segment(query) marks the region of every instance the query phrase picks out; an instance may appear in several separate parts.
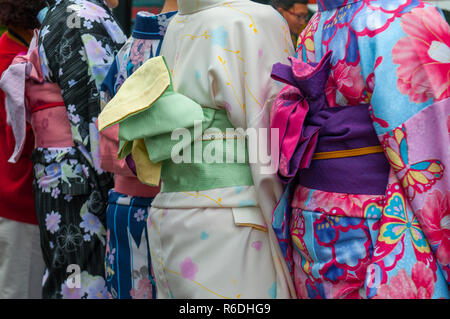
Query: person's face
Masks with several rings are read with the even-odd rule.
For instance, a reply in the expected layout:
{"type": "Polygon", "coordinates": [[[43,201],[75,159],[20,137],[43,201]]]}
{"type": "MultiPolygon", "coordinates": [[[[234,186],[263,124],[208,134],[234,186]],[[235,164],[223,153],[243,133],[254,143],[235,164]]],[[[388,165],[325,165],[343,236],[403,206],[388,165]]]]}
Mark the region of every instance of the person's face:
{"type": "Polygon", "coordinates": [[[288,10],[280,8],[278,10],[283,16],[286,20],[290,29],[291,34],[298,36],[300,32],[307,22],[308,9],[306,4],[302,4],[296,3],[288,10]]]}
{"type": "Polygon", "coordinates": [[[109,8],[116,8],[118,6],[119,2],[119,0],[105,0],[109,8]]]}

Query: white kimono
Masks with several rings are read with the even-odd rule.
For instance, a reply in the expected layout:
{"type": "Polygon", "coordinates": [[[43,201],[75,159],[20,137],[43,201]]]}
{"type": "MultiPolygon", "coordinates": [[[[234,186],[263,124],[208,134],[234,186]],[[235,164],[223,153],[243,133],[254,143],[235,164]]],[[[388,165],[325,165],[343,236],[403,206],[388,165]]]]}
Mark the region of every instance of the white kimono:
{"type": "MultiPolygon", "coordinates": [[[[271,226],[273,210],[282,192],[282,188],[275,175],[276,168],[269,174],[263,170],[271,164],[258,161],[250,165],[255,186],[231,187],[193,192],[162,192],[154,199],[148,221],[153,270],[156,278],[157,298],[293,298],[295,294],[290,276],[271,226]]],[[[286,21],[270,6],[258,4],[249,0],[178,0],[179,12],[172,20],[168,27],[161,51],[171,72],[175,91],[187,96],[204,107],[226,110],[230,121],[235,128],[266,128],[268,133],[271,103],[282,86],[270,78],[273,63],[288,63],[287,57],[295,53],[286,21]]],[[[248,150],[250,158],[257,158],[258,148],[250,145],[248,150]]]]}

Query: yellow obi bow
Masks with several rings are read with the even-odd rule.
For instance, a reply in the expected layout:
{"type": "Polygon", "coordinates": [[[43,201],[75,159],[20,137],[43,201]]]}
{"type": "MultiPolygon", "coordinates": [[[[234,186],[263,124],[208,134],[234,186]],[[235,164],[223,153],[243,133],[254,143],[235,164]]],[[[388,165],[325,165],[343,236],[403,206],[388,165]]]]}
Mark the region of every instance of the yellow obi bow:
{"type": "MultiPolygon", "coordinates": [[[[125,81],[117,93],[113,98],[104,108],[100,114],[98,120],[99,130],[102,130],[133,115],[151,107],[154,102],[163,94],[170,84],[170,77],[163,57],[157,57],[148,60],[125,81]]],[[[136,165],[136,171],[138,179],[144,184],[152,186],[158,186],[160,181],[161,169],[162,163],[154,163],[150,160],[143,139],[133,141],[132,151],[132,155],[136,165]]]]}
{"type": "Polygon", "coordinates": [[[196,121],[202,122],[204,118],[202,107],[196,102],[181,94],[174,91],[169,70],[163,57],[159,56],[148,60],[125,81],[115,96],[104,108],[98,117],[99,130],[102,130],[114,124],[119,123],[119,149],[118,158],[124,158],[131,153],[135,163],[137,177],[142,183],[153,186],[159,185],[162,161],[170,158],[172,147],[174,143],[171,139],[172,132],[179,128],[193,128],[196,121]]]}

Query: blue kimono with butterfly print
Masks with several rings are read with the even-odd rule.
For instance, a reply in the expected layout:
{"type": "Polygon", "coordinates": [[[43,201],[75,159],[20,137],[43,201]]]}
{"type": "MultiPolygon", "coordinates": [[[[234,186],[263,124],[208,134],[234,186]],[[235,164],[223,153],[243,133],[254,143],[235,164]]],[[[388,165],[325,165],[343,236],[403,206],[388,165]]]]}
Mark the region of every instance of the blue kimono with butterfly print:
{"type": "Polygon", "coordinates": [[[437,8],[417,0],[317,0],[319,10],[302,33],[298,44],[297,57],[305,62],[319,62],[327,52],[332,51],[330,75],[324,91],[330,107],[368,105],[373,126],[390,166],[390,174],[384,195],[334,193],[290,184],[287,190],[293,190],[280,203],[274,213],[274,226],[290,266],[299,298],[448,298],[448,283],[450,272],[450,182],[449,173],[450,92],[448,75],[450,71],[450,28],[437,8]]]}

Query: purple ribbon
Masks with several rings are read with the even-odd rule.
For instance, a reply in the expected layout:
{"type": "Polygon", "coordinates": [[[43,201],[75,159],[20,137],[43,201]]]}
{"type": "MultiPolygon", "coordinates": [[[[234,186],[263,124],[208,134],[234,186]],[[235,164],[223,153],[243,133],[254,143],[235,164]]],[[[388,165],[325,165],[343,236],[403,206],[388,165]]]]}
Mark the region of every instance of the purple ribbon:
{"type": "Polygon", "coordinates": [[[274,64],[272,72],[272,78],[288,84],[280,93],[274,102],[274,108],[275,112],[272,117],[271,128],[275,128],[279,129],[280,138],[279,143],[280,147],[279,170],[278,175],[282,182],[287,183],[291,181],[295,176],[299,168],[308,168],[317,145],[319,132],[321,128],[321,124],[317,125],[307,119],[328,106],[324,92],[330,69],[330,64],[331,52],[328,52],[318,64],[310,64],[304,63],[297,59],[290,57],[292,66],[288,66],[280,63],[274,64]]]}
{"type": "Polygon", "coordinates": [[[379,141],[373,126],[368,104],[349,106],[329,107],[325,93],[325,88],[330,72],[331,50],[318,63],[308,64],[294,58],[290,58],[292,65],[275,64],[272,71],[272,78],[288,84],[279,94],[274,102],[271,128],[278,128],[280,133],[280,145],[278,177],[284,183],[290,183],[298,174],[300,184],[310,188],[333,192],[361,194],[384,194],[389,172],[389,164],[384,154],[379,153],[353,157],[312,161],[312,157],[315,152],[328,152],[353,149],[380,145],[379,141]]]}

